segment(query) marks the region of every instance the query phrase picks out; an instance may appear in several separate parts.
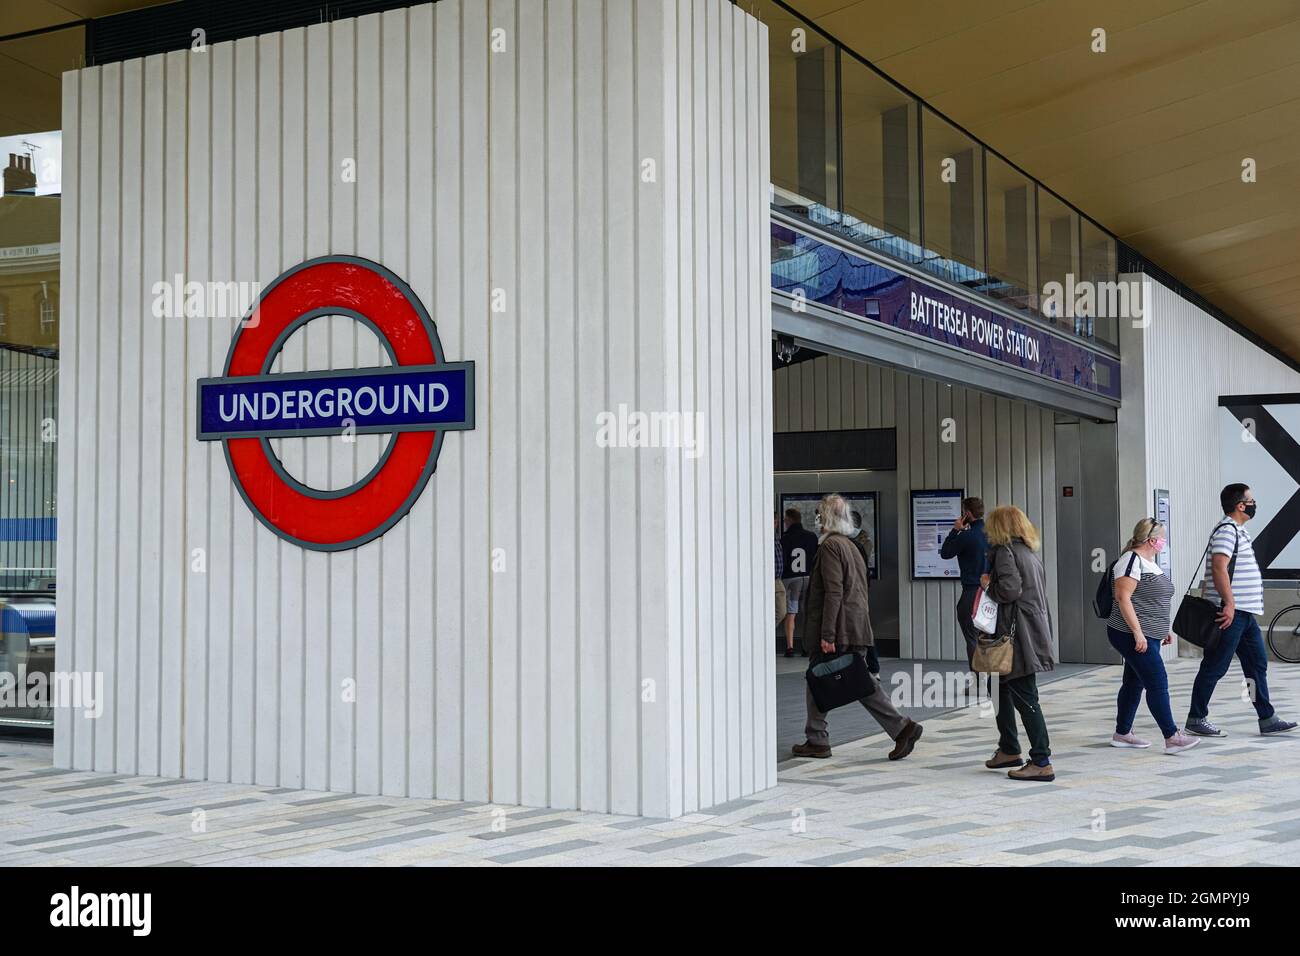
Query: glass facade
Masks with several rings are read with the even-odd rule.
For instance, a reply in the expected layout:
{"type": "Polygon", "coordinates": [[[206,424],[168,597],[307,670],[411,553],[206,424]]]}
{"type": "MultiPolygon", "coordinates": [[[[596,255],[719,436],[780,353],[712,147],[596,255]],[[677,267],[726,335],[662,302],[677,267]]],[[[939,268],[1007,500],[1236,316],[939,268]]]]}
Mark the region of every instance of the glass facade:
{"type": "Polygon", "coordinates": [[[1055,324],[1073,326],[1076,333],[1086,335],[1086,318],[1079,316],[1071,319],[1070,312],[1045,292],[1055,283],[1065,293],[1073,284],[1071,277],[1079,277],[1079,218],[1077,213],[1056,197],[1040,189],[1037,194],[1038,270],[1040,289],[1044,290],[1045,299],[1042,305],[1043,314],[1055,324]]]}
{"type": "Polygon", "coordinates": [[[774,205],[861,245],[930,272],[1085,339],[1117,346],[1117,321],[1102,297],[1065,301],[1081,283],[1115,283],[1118,257],[1116,240],[1077,211],[776,0],[739,0],[739,5],[764,22],[769,28],[772,196],[774,205]]]}
{"type": "MultiPolygon", "coordinates": [[[[1116,283],[1118,276],[1118,253],[1115,239],[1085,218],[1081,224],[1081,276],[1097,289],[1104,290],[1116,283]]],[[[1114,308],[1118,303],[1106,295],[1099,294],[1088,311],[1093,318],[1093,329],[1096,339],[1118,347],[1118,309],[1114,308]]]]}
{"type": "Polygon", "coordinates": [[[987,294],[1019,309],[1033,311],[1038,308],[1036,247],[1033,225],[1035,221],[1035,183],[995,154],[986,154],[988,266],[989,281],[985,290],[987,294]]]}
{"type": "Polygon", "coordinates": [[[921,251],[919,165],[917,156],[918,134],[918,108],[914,101],[853,56],[841,55],[841,99],[843,114],[843,231],[856,241],[906,261],[920,261],[921,251]]]}
{"type": "MultiPolygon", "coordinates": [[[[53,667],[54,629],[60,300],[59,296],[61,159],[61,72],[81,65],[85,48],[85,29],[79,26],[0,42],[0,85],[10,94],[0,115],[0,160],[3,164],[0,200],[0,671],[16,675],[50,671],[53,667]]],[[[47,707],[20,699],[25,706],[0,707],[0,725],[48,727],[51,715],[47,707]]]]}
{"type": "Polygon", "coordinates": [[[831,42],[780,7],[771,4],[764,19],[769,28],[771,174],[775,204],[806,215],[818,206],[836,210],[839,205],[839,125],[837,121],[837,49],[831,42]]]}
{"type": "Polygon", "coordinates": [[[922,131],[925,269],[939,276],[974,289],[981,289],[986,283],[984,239],[984,175],[982,146],[928,109],[922,108],[922,131]]]}

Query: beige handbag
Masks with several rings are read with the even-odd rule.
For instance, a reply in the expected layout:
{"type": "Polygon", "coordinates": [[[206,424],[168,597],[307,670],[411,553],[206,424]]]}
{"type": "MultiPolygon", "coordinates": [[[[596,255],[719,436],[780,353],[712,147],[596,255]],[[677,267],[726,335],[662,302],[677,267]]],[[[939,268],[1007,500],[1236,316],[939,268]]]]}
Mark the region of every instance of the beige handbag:
{"type": "Polygon", "coordinates": [[[995,635],[979,634],[972,658],[972,669],[977,673],[1005,675],[1010,673],[1013,665],[1014,647],[1014,639],[1016,631],[1016,604],[1010,604],[999,607],[999,626],[995,635]],[[1008,624],[1003,625],[1004,609],[1008,624]]]}

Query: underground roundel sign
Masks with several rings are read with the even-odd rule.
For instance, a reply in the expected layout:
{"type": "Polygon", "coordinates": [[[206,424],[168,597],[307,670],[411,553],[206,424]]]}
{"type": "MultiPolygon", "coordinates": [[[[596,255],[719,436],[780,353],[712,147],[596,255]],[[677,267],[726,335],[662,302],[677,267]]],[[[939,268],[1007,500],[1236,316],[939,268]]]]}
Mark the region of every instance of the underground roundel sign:
{"type": "Polygon", "coordinates": [[[403,281],[379,264],[355,257],[334,256],[310,260],[287,271],[263,290],[233,338],[222,377],[198,380],[197,439],[223,442],[231,477],[256,518],[281,537],[310,550],[331,551],[354,548],[385,533],[414,505],[434,470],[445,431],[474,428],[474,363],[446,363],[435,327],[421,302],[403,281]],[[269,440],[278,437],[328,436],[392,432],[387,448],[371,472],[350,487],[334,490],[315,489],[302,484],[285,470],[269,440]],[[370,327],[389,356],[390,366],[272,374],[275,359],[294,332],[314,318],[345,315],[370,327]]]}

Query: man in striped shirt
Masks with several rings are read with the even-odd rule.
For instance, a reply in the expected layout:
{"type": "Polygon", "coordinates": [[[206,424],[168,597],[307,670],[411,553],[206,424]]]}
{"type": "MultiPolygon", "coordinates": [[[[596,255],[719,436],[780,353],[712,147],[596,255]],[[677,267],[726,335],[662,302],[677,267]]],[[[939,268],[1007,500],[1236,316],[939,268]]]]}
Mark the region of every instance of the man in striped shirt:
{"type": "Polygon", "coordinates": [[[1251,536],[1243,527],[1256,513],[1256,502],[1248,486],[1235,482],[1226,486],[1220,494],[1224,517],[1212,533],[1206,556],[1204,597],[1222,604],[1218,619],[1222,631],[1218,644],[1204,654],[1193,688],[1186,732],[1201,736],[1225,736],[1224,732],[1208,720],[1209,703],[1217,682],[1224,676],[1235,653],[1251,686],[1251,697],[1259,719],[1261,734],[1277,734],[1295,729],[1298,724],[1278,718],[1269,699],[1266,677],[1267,653],[1256,617],[1264,611],[1262,576],[1254,555],[1251,536]]]}

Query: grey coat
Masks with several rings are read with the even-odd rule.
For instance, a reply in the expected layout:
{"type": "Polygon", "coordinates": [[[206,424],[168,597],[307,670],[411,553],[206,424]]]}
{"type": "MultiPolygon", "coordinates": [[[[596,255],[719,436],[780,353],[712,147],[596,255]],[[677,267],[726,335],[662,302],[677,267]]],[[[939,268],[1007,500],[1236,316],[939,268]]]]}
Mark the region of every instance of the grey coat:
{"type": "Polygon", "coordinates": [[[1020,539],[1015,537],[1008,546],[995,546],[990,553],[991,562],[989,596],[1000,605],[1015,603],[1017,616],[1012,669],[1003,679],[1011,679],[1054,669],[1052,623],[1047,598],[1048,589],[1044,567],[1040,557],[1020,539]]]}

